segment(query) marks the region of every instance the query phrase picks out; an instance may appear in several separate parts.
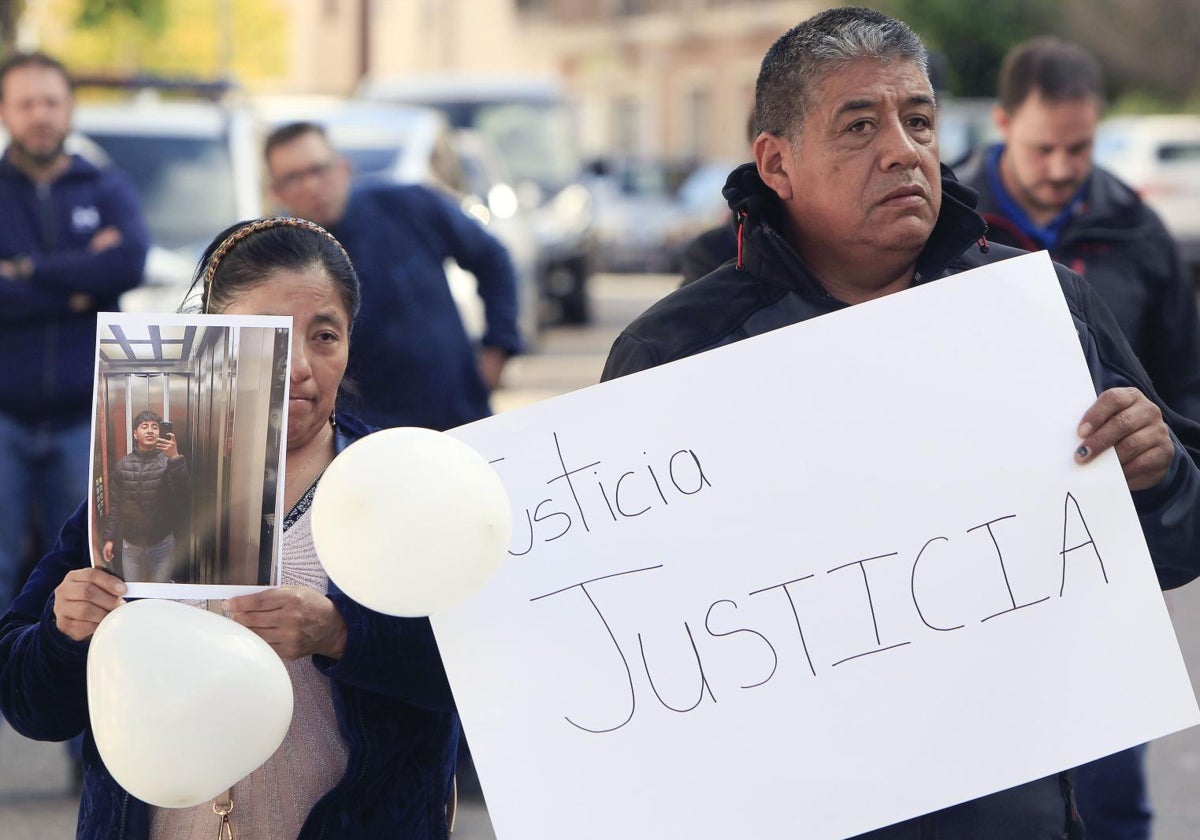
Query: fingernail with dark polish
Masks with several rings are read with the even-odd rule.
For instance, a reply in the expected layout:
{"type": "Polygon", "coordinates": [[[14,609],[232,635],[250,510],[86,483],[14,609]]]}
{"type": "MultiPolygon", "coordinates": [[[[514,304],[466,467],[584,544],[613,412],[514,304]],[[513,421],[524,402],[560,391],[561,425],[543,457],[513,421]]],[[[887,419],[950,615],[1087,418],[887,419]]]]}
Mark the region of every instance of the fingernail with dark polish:
{"type": "Polygon", "coordinates": [[[1090,451],[1086,445],[1081,445],[1076,451],[1076,456],[1082,459],[1087,458],[1090,453],[1090,451]]]}

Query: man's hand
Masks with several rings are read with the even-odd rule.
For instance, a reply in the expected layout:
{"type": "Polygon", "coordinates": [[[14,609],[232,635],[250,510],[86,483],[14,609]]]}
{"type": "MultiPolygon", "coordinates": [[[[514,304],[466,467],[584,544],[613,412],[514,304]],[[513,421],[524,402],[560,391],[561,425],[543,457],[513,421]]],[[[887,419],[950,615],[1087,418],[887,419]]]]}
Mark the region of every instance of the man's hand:
{"type": "Polygon", "coordinates": [[[1084,415],[1078,428],[1078,434],[1083,440],[1075,455],[1077,463],[1088,463],[1107,448],[1114,447],[1130,490],[1142,490],[1155,486],[1164,478],[1174,456],[1174,447],[1159,408],[1137,389],[1128,387],[1110,389],[1102,393],[1084,415]]]}
{"type": "Polygon", "coordinates": [[[55,591],[54,617],[57,630],[75,641],[83,641],[91,637],[102,619],[124,602],[122,597],[126,591],[126,585],[116,576],[96,568],[70,570],[55,591]]]}
{"type": "Polygon", "coordinates": [[[316,654],[339,658],[344,651],[347,633],[345,623],[333,602],[324,595],[308,587],[300,586],[287,586],[229,599],[225,605],[230,618],[250,629],[270,644],[283,660],[293,660],[316,654]]]}
{"type": "Polygon", "coordinates": [[[114,540],[106,540],[103,546],[103,557],[106,563],[111,563],[114,556],[114,540]]]}
{"type": "Polygon", "coordinates": [[[119,229],[113,226],[108,226],[98,230],[89,242],[87,247],[90,252],[97,253],[120,245],[123,239],[119,229]]]}
{"type": "Polygon", "coordinates": [[[507,352],[497,347],[481,347],[478,356],[478,365],[482,379],[489,391],[493,391],[500,385],[502,374],[508,358],[507,352]]]}
{"type": "Polygon", "coordinates": [[[174,433],[168,433],[166,437],[159,437],[156,442],[156,448],[165,453],[169,459],[180,458],[174,433]]]}

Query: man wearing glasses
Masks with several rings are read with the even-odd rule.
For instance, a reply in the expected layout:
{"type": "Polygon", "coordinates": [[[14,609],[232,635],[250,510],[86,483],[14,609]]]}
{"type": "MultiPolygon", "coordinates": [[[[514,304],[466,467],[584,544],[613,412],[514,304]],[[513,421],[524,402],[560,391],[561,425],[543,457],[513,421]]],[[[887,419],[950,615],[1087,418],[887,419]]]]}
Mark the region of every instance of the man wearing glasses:
{"type": "Polygon", "coordinates": [[[356,411],[372,424],[384,427],[409,425],[444,430],[490,415],[489,394],[499,383],[507,357],[519,351],[516,276],[506,248],[469,217],[449,197],[422,185],[377,183],[351,184],[350,164],[333,149],[322,126],[309,122],[299,122],[279,127],[267,137],[264,153],[273,193],[288,213],[318,223],[332,232],[348,251],[361,283],[362,307],[356,320],[347,375],[362,396],[356,411]],[[486,315],[486,329],[478,350],[472,346],[449,288],[443,265],[450,258],[475,276],[486,315]]]}

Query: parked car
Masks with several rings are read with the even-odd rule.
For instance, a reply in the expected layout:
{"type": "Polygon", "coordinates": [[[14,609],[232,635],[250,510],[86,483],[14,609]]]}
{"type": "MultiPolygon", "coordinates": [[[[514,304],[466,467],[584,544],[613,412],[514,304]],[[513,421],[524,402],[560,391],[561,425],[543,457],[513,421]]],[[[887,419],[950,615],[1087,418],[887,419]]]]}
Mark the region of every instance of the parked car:
{"type": "Polygon", "coordinates": [[[1178,244],[1183,258],[1200,282],[1200,115],[1155,115],[1151,116],[1120,116],[1104,120],[1099,127],[1095,149],[1095,160],[1112,171],[1138,191],[1144,200],[1158,213],[1178,244]]]}
{"type": "Polygon", "coordinates": [[[122,295],[121,305],[126,311],[173,312],[180,307],[203,249],[218,232],[236,221],[261,215],[260,171],[252,118],[244,109],[214,101],[166,100],[152,90],[143,90],[127,101],[98,104],[80,103],[75,110],[75,131],[86,138],[80,151],[101,165],[114,163],[130,176],[139,194],[152,240],[143,285],[122,295]]]}
{"type": "MultiPolygon", "coordinates": [[[[539,294],[538,277],[540,248],[531,217],[521,206],[503,157],[488,138],[470,129],[457,129],[453,135],[453,148],[461,178],[459,188],[464,211],[478,218],[507,248],[518,277],[519,326],[526,349],[532,349],[537,343],[544,318],[539,294]]],[[[453,290],[473,335],[482,335],[484,324],[481,301],[474,291],[473,278],[460,270],[451,280],[453,290]]]]}
{"type": "Polygon", "coordinates": [[[586,168],[585,182],[593,198],[596,251],[596,265],[599,270],[615,272],[665,272],[674,270],[674,252],[668,243],[681,215],[675,193],[680,168],[658,160],[641,157],[616,156],[592,161],[586,168]]]}
{"type": "Polygon", "coordinates": [[[484,77],[428,76],[389,80],[369,80],[360,87],[359,97],[374,101],[428,105],[440,109],[455,127],[475,129],[496,144],[509,170],[521,205],[530,210],[539,247],[538,281],[540,296],[564,323],[584,323],[589,319],[588,278],[592,269],[593,243],[593,211],[591,195],[581,181],[582,174],[568,101],[555,83],[537,79],[484,77]]]}
{"type": "MultiPolygon", "coordinates": [[[[536,345],[539,329],[537,282],[538,249],[530,220],[521,210],[498,153],[483,138],[454,130],[442,111],[420,106],[402,106],[326,97],[265,97],[255,100],[255,109],[263,134],[284,124],[301,120],[322,124],[334,148],[349,160],[355,177],[399,183],[421,183],[443,190],[458,200],[464,211],[475,218],[506,246],[518,277],[519,329],[526,347],[536,345]]],[[[446,265],[448,280],[469,334],[476,339],[482,336],[485,325],[481,303],[475,291],[475,278],[451,261],[446,265]]]]}
{"type": "Polygon", "coordinates": [[[697,236],[719,225],[731,223],[731,211],[722,192],[729,174],[737,167],[746,161],[731,159],[709,161],[694,169],[676,190],[676,218],[670,233],[667,246],[672,255],[672,271],[679,271],[679,258],[683,251],[697,236]]]}
{"type": "Polygon", "coordinates": [[[941,161],[951,167],[961,164],[980,147],[1000,141],[1000,134],[992,116],[995,100],[990,98],[949,98],[939,101],[937,116],[937,134],[941,161]]]}

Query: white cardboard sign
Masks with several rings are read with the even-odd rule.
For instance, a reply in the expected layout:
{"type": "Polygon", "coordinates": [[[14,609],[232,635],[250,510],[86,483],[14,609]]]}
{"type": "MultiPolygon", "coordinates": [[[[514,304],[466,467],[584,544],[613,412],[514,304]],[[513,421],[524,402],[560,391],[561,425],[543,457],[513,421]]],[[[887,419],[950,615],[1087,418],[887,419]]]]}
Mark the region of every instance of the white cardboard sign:
{"type": "Polygon", "coordinates": [[[1111,454],[1084,468],[1074,464],[1075,428],[1095,394],[1073,325],[1045,254],[1007,261],[460,428],[453,433],[494,462],[513,503],[514,537],[505,567],[481,595],[433,620],[499,839],[614,838],[846,837],[1043,776],[1197,723],[1200,716],[1119,464],[1111,454]]]}

